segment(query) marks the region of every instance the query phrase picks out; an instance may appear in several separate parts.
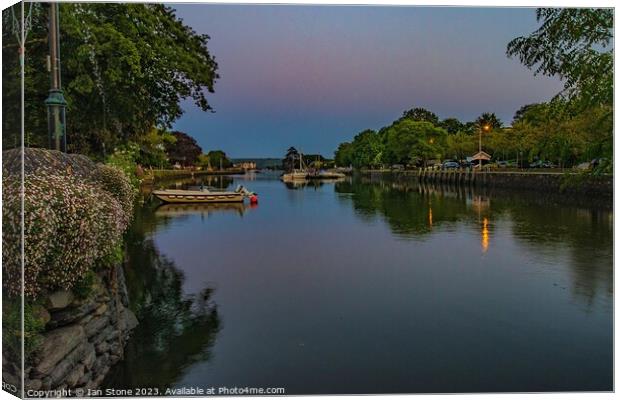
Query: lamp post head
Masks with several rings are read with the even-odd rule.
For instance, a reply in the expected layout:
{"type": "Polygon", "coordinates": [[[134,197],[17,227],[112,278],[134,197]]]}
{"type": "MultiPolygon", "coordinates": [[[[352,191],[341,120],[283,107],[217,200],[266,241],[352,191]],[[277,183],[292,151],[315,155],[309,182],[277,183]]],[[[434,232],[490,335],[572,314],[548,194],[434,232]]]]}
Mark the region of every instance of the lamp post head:
{"type": "Polygon", "coordinates": [[[50,142],[50,148],[64,152],[66,152],[66,126],[65,113],[67,104],[64,98],[62,90],[58,89],[50,89],[48,98],[45,101],[48,111],[48,131],[50,142]]]}

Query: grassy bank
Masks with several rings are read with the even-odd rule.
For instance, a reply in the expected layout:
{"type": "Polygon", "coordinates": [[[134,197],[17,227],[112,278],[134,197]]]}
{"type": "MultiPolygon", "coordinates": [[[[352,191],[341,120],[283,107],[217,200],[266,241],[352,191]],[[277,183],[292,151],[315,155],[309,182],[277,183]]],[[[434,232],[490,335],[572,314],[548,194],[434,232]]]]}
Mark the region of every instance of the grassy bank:
{"type": "Polygon", "coordinates": [[[182,178],[190,178],[202,176],[238,175],[246,172],[241,169],[232,169],[220,171],[206,171],[184,170],[160,170],[150,169],[145,171],[142,177],[142,182],[151,182],[159,180],[182,178]]]}

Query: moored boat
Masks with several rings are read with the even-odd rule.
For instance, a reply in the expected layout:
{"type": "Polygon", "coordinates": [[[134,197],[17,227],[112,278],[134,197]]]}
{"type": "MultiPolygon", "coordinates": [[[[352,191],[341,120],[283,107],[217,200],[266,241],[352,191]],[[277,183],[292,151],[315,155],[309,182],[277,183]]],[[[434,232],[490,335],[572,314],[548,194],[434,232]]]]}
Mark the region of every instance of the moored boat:
{"type": "Polygon", "coordinates": [[[282,182],[289,182],[306,180],[308,178],[309,174],[305,165],[303,161],[303,154],[299,153],[299,169],[293,168],[292,172],[284,173],[281,177],[282,182]]]}
{"type": "Polygon", "coordinates": [[[346,175],[342,173],[335,171],[319,171],[312,174],[309,174],[308,177],[310,179],[341,179],[346,177],[346,175]]]}
{"type": "Polygon", "coordinates": [[[303,180],[307,179],[308,175],[308,173],[300,170],[301,171],[295,171],[288,173],[283,174],[281,179],[285,182],[289,182],[303,180]]]}
{"type": "Polygon", "coordinates": [[[236,203],[243,202],[245,197],[249,197],[252,202],[256,202],[256,194],[247,190],[244,187],[240,186],[234,191],[212,191],[207,189],[197,190],[167,189],[155,190],[151,193],[164,203],[236,203]]]}
{"type": "Polygon", "coordinates": [[[215,192],[195,190],[183,190],[166,189],[162,190],[156,190],[152,192],[157,198],[166,203],[211,203],[234,202],[243,202],[245,196],[241,193],[231,192],[215,192]]]}

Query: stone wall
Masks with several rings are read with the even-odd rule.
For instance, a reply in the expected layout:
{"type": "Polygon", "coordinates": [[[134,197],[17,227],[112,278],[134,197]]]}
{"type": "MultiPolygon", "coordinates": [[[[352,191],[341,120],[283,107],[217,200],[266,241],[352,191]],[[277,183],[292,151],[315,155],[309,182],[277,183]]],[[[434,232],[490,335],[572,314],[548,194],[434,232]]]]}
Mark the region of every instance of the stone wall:
{"type": "Polygon", "coordinates": [[[598,176],[581,174],[532,172],[489,172],[485,171],[477,172],[470,170],[417,170],[413,171],[381,172],[373,171],[365,172],[371,176],[375,175],[390,175],[396,178],[404,178],[416,180],[425,183],[436,183],[462,185],[490,188],[500,188],[551,192],[561,194],[596,196],[611,199],[613,195],[613,176],[609,175],[598,176]]]}
{"type": "MultiPolygon", "coordinates": [[[[124,346],[132,330],[137,326],[138,322],[133,312],[128,309],[128,299],[121,265],[111,270],[97,275],[90,294],[84,299],[78,299],[70,291],[59,291],[46,296],[44,305],[35,306],[35,311],[45,322],[45,331],[42,335],[42,340],[33,354],[26,362],[25,375],[25,390],[54,390],[78,388],[95,388],[99,386],[112,366],[123,358],[124,346]]],[[[19,384],[19,368],[15,365],[7,366],[3,356],[5,380],[16,380],[19,384]]]]}

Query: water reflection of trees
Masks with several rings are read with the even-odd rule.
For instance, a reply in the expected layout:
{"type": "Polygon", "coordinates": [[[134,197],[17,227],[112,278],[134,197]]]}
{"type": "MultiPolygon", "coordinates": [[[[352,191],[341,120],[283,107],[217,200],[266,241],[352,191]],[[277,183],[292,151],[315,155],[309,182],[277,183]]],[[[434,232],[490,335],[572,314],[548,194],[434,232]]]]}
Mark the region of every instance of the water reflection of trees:
{"type": "Polygon", "coordinates": [[[597,295],[602,291],[611,298],[613,294],[613,228],[612,213],[607,210],[596,209],[572,208],[564,206],[546,207],[530,207],[526,203],[512,201],[510,205],[513,224],[513,233],[520,243],[533,252],[541,253],[550,250],[567,251],[571,259],[572,289],[573,293],[591,305],[597,295]]]}
{"type": "Polygon", "coordinates": [[[126,239],[127,252],[126,279],[130,302],[130,307],[135,313],[140,323],[127,344],[125,352],[125,359],[115,366],[104,382],[103,387],[125,388],[136,387],[167,387],[175,383],[183,373],[185,368],[197,361],[210,359],[210,352],[220,328],[220,321],[216,304],[212,301],[213,289],[205,288],[198,295],[186,296],[182,290],[184,275],[171,260],[160,254],[149,234],[163,221],[154,215],[153,209],[148,205],[137,212],[136,219],[126,239]]]}
{"type": "Polygon", "coordinates": [[[384,181],[371,184],[363,179],[336,183],[335,190],[339,193],[352,193],[351,199],[356,212],[363,220],[370,220],[377,217],[383,217],[395,234],[415,239],[429,233],[435,228],[443,224],[456,222],[466,217],[468,213],[467,193],[461,192],[448,192],[436,187],[423,185],[417,185],[395,182],[384,181]]]}
{"type": "MultiPolygon", "coordinates": [[[[571,199],[548,195],[544,197],[537,193],[476,190],[466,187],[418,184],[414,181],[393,181],[385,179],[379,181],[359,178],[349,182],[336,183],[335,191],[342,194],[347,193],[351,196],[338,196],[343,201],[351,202],[356,213],[361,219],[367,221],[377,218],[383,219],[396,236],[414,239],[424,238],[441,226],[447,226],[459,222],[480,230],[483,251],[492,244],[494,223],[501,219],[510,221],[511,233],[518,243],[539,256],[554,254],[558,257],[568,254],[573,294],[589,305],[594,301],[597,295],[611,298],[613,294],[613,215],[610,209],[599,206],[588,207],[571,205],[571,199]]],[[[577,199],[575,204],[584,204],[577,199]]]]}
{"type": "Polygon", "coordinates": [[[306,189],[318,189],[324,185],[324,182],[320,180],[300,180],[298,181],[283,182],[286,187],[291,190],[306,189]]]}

